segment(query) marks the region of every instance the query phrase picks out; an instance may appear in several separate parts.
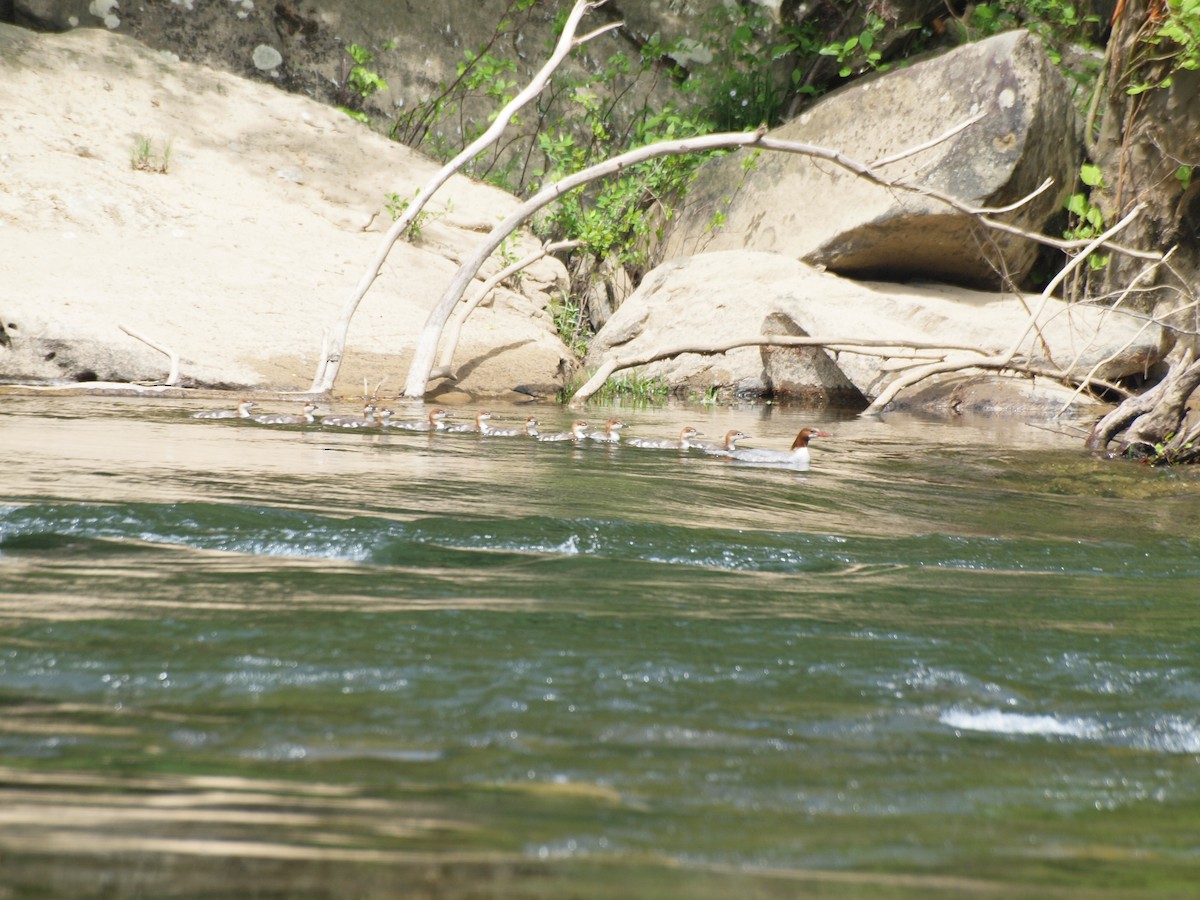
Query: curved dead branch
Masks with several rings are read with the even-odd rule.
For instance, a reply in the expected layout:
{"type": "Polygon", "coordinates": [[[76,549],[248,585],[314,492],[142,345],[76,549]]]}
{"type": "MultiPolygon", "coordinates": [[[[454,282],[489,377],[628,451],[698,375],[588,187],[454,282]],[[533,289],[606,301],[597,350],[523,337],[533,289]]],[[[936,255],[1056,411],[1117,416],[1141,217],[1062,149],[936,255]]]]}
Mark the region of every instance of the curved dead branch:
{"type": "MultiPolygon", "coordinates": [[[[1095,239],[1087,241],[1064,241],[1014,226],[993,218],[987,208],[971,206],[944,192],[887,179],[872,168],[835,150],[814,145],[775,139],[767,136],[765,126],[754,132],[723,133],[657,143],[632,150],[582,170],[542,189],[492,229],[488,236],[462,264],[444,293],[429,315],[418,340],[403,393],[407,398],[418,399],[424,397],[441,334],[450,315],[478,270],[507,237],[537,211],[578,187],[654,158],[738,147],[756,148],[803,155],[830,162],[879,186],[935,199],[991,228],[1062,249],[1081,249],[1081,259],[1100,246],[1131,256],[1159,261],[1163,255],[1120,246],[1111,242],[1111,236],[1125,226],[1127,219],[1095,239]]],[[[1004,207],[1007,212],[1028,202],[1046,189],[1050,182],[1045,182],[1015,204],[1004,207]]],[[[1070,271],[1079,263],[1074,259],[1060,275],[1070,271]]]]}
{"type": "Polygon", "coordinates": [[[828,350],[886,357],[892,356],[891,350],[911,351],[929,350],[941,353],[958,350],[971,350],[976,348],[935,343],[926,343],[906,341],[867,341],[844,338],[828,338],[788,335],[757,335],[701,346],[691,343],[679,344],[621,356],[613,355],[605,359],[585,384],[576,391],[570,402],[571,406],[580,406],[599,390],[611,375],[622,370],[690,353],[705,355],[714,355],[749,346],[816,347],[828,350]]]}
{"type": "Polygon", "coordinates": [[[162,383],[166,386],[176,386],[180,380],[179,359],[175,351],[149,337],[122,324],[117,325],[123,332],[168,357],[169,365],[169,371],[167,377],[162,383]]]}
{"type": "MultiPolygon", "coordinates": [[[[1014,368],[1014,361],[1021,347],[1038,324],[1055,288],[1099,246],[1108,244],[1110,238],[1121,231],[1139,215],[1145,205],[1139,204],[1105,232],[1088,242],[1080,253],[1067,263],[1042,291],[1040,304],[1030,315],[1025,329],[1003,353],[992,354],[976,350],[956,360],[947,360],[911,370],[890,382],[864,411],[863,415],[877,415],[896,399],[900,392],[933,375],[975,368],[993,370],[1014,368]]],[[[1155,259],[1163,258],[1160,253],[1155,259]]]]}

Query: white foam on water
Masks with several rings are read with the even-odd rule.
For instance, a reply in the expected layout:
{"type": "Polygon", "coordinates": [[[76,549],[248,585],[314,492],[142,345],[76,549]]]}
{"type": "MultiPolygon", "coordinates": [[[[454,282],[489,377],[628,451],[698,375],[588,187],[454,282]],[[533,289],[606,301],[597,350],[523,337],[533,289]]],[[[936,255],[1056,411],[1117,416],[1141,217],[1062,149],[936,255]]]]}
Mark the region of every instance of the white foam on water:
{"type": "Polygon", "coordinates": [[[1174,754],[1200,754],[1200,723],[1175,715],[1160,715],[1147,722],[1132,725],[1108,726],[1093,719],[1081,717],[1067,717],[1045,714],[1027,714],[998,710],[969,710],[957,707],[944,710],[939,717],[939,723],[958,730],[1018,736],[1066,737],[1099,741],[1108,745],[1128,747],[1148,752],[1174,754]]]}
{"type": "Polygon", "coordinates": [[[1104,731],[1100,725],[1090,720],[1076,717],[1061,717],[1044,714],[1027,714],[995,710],[970,711],[956,708],[945,710],[938,719],[943,724],[956,729],[1008,735],[1063,736],[1090,739],[1099,738],[1104,731]]]}

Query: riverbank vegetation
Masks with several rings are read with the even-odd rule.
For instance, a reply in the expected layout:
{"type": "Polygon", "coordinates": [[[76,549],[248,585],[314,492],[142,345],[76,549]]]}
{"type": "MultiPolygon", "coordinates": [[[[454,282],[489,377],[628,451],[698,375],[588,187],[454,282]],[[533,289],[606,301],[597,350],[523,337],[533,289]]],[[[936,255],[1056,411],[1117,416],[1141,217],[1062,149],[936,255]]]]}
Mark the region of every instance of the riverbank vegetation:
{"type": "MultiPolygon", "coordinates": [[[[585,15],[604,4],[579,2],[562,19],[563,35],[542,72],[522,88],[515,76],[517,64],[500,52],[537,0],[513,0],[489,42],[466,52],[453,80],[391,124],[391,136],[433,154],[450,165],[527,198],[554,191],[553,202],[532,205],[527,214],[541,237],[577,241],[567,261],[576,270],[598,271],[602,263],[624,269],[632,286],[655,263],[656,239],[677,209],[699,164],[746,142],[704,141],[708,137],[771,126],[797,115],[807,104],[856,78],[910,62],[926,53],[1022,26],[1041,36],[1054,63],[1069,78],[1085,129],[1086,158],[1080,160],[1080,179],[1062,211],[1061,234],[1076,245],[1041,270],[1040,281],[1068,299],[1130,304],[1171,328],[1182,348],[1196,337],[1194,275],[1200,268],[1200,208],[1192,176],[1200,159],[1200,138],[1172,125],[1171,112],[1195,102],[1200,59],[1200,6],[1192,0],[1137,0],[1119,4],[1110,19],[1057,0],[1019,0],[909,11],[828,0],[771,16],[754,3],[718,6],[704,26],[714,56],[702,66],[686,64],[700,43],[667,45],[655,38],[640,39],[637,54],[616,54],[595,62],[587,76],[564,77],[557,62],[620,23],[611,23],[578,39],[571,37],[585,15]],[[628,108],[630,79],[673,85],[675,104],[628,108]],[[1114,230],[1119,222],[1126,245],[1144,253],[1117,258],[1106,245],[1114,230]],[[637,154],[633,151],[691,139],[679,152],[637,154]],[[551,104],[565,102],[573,113],[552,118],[546,114],[551,104]],[[1087,244],[1086,267],[1071,260],[1087,244]],[[605,168],[628,153],[628,162],[605,168]]],[[[1127,428],[1134,446],[1156,460],[1183,458],[1155,450],[1181,438],[1192,444],[1195,430],[1182,422],[1191,391],[1163,391],[1152,423],[1127,428]]],[[[583,293],[565,300],[563,309],[572,309],[570,343],[577,350],[586,343],[585,328],[601,319],[583,293]]],[[[418,360],[405,393],[425,388],[418,360]]],[[[1166,380],[1176,381],[1192,362],[1181,357],[1166,380]]],[[[1116,433],[1095,432],[1090,443],[1103,448],[1116,433]]],[[[418,217],[427,197],[417,197],[411,208],[418,217]]]]}

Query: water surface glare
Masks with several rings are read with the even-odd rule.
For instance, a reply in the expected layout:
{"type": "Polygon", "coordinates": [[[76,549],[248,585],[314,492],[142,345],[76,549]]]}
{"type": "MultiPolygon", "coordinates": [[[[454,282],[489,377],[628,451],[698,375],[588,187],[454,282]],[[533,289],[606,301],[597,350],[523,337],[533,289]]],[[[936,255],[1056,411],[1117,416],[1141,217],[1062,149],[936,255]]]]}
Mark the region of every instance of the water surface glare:
{"type": "MultiPolygon", "coordinates": [[[[785,447],[803,424],[826,427],[809,472],[741,466],[700,454],[461,435],[341,432],[190,419],[195,402],[2,398],[0,412],[0,895],[425,897],[1032,896],[1191,896],[1200,870],[1200,616],[1200,488],[1194,475],[1096,459],[1064,436],[1009,420],[846,419],[780,408],[620,410],[632,436],[665,437],[692,423],[711,436],[739,427],[755,446],[785,447]]],[[[536,414],[549,431],[568,423],[565,409],[493,406],[506,425],[536,414]]]]}

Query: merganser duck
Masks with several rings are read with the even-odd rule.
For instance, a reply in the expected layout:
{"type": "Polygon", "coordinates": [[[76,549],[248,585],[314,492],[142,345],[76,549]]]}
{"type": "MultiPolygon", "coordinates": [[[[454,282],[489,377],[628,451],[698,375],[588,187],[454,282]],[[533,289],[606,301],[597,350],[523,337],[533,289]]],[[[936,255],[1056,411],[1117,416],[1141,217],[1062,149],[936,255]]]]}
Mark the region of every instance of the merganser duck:
{"type": "Polygon", "coordinates": [[[377,408],[371,404],[366,404],[363,409],[363,416],[326,416],[321,421],[322,426],[348,428],[374,427],[377,423],[374,414],[377,408]]]}
{"type": "Polygon", "coordinates": [[[429,411],[425,420],[417,421],[408,421],[391,423],[392,427],[415,431],[441,431],[446,430],[445,420],[449,414],[444,408],[436,407],[429,411]]]}
{"type": "Polygon", "coordinates": [[[750,437],[739,430],[734,429],[726,432],[723,440],[719,442],[703,441],[696,441],[691,443],[692,447],[709,452],[726,453],[735,450],[737,441],[750,437]]]}
{"type": "Polygon", "coordinates": [[[487,434],[490,436],[525,436],[538,437],[538,423],[537,419],[533,417],[529,417],[526,421],[524,427],[519,429],[504,429],[490,428],[487,434]]]}
{"type": "Polygon", "coordinates": [[[586,421],[578,420],[573,422],[570,431],[557,433],[545,434],[539,434],[536,439],[543,442],[580,441],[584,439],[590,426],[586,421]]]}
{"type": "Polygon", "coordinates": [[[304,411],[302,415],[288,414],[266,414],[253,417],[254,421],[262,424],[277,425],[314,424],[315,420],[316,403],[309,401],[303,406],[304,411]]]}
{"type": "Polygon", "coordinates": [[[807,427],[800,431],[788,451],[782,451],[767,449],[736,449],[722,455],[738,461],[763,465],[785,466],[806,471],[810,466],[810,452],[808,446],[810,439],[816,437],[830,437],[831,433],[807,427]]]}
{"type": "Polygon", "coordinates": [[[488,410],[480,410],[477,413],[473,424],[466,424],[449,426],[444,429],[449,432],[462,433],[471,433],[490,434],[492,429],[487,423],[494,415],[488,410]]]}
{"type": "Polygon", "coordinates": [[[695,445],[691,439],[701,434],[694,427],[685,426],[680,432],[678,440],[662,439],[653,439],[631,438],[626,443],[632,446],[645,449],[668,449],[687,450],[695,445]]]}
{"type": "Polygon", "coordinates": [[[250,400],[244,400],[238,403],[236,410],[209,410],[193,413],[192,418],[213,419],[236,418],[251,418],[250,409],[259,405],[255,402],[250,400]]]}
{"type": "Polygon", "coordinates": [[[627,424],[615,417],[608,419],[602,431],[592,431],[588,432],[587,437],[600,442],[613,443],[619,443],[621,439],[619,433],[620,429],[625,428],[627,424]]]}

